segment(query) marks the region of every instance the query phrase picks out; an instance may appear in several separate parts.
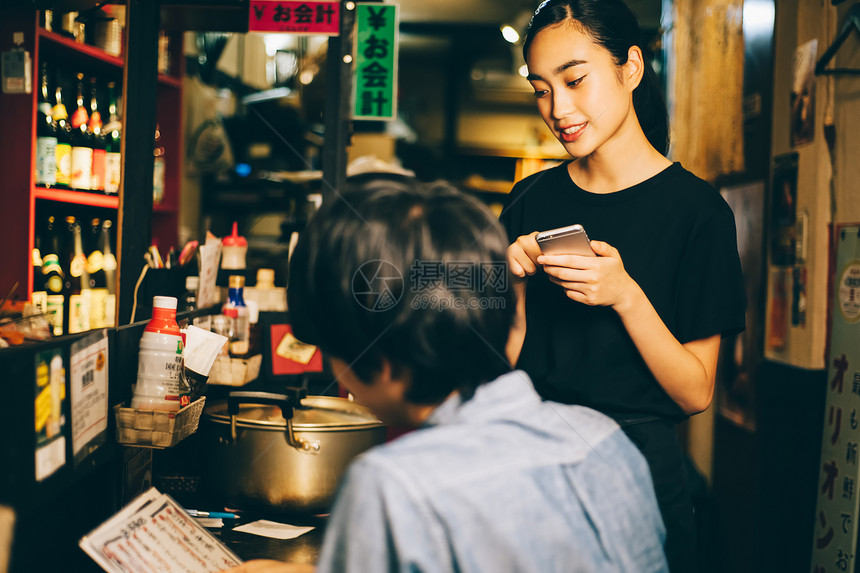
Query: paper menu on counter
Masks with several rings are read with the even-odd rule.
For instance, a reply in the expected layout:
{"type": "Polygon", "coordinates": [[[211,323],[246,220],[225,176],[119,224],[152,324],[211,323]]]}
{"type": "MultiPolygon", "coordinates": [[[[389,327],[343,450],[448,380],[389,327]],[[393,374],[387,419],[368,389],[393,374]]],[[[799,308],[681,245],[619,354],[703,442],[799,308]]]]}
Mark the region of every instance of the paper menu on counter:
{"type": "Polygon", "coordinates": [[[108,573],[189,573],[204,573],[221,571],[241,564],[241,560],[188,514],[170,496],[161,493],[153,487],[139,496],[119,512],[82,538],[79,543],[81,548],[108,573]]]}

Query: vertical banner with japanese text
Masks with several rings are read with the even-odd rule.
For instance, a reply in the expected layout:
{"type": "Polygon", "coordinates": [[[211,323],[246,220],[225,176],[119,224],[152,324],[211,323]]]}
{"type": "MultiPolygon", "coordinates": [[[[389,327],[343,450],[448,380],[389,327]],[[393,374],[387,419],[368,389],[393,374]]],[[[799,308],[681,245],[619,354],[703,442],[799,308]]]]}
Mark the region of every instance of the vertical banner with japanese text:
{"type": "Polygon", "coordinates": [[[355,75],[353,101],[353,119],[368,120],[392,120],[396,118],[396,100],[399,29],[397,5],[377,3],[356,3],[356,39],[354,71],[355,75]]]}
{"type": "Polygon", "coordinates": [[[812,558],[812,573],[855,571],[858,506],[858,445],[860,438],[860,320],[860,225],[840,227],[835,240],[835,264],[832,278],[831,335],[827,360],[827,383],[821,458],[818,483],[812,558]]]}

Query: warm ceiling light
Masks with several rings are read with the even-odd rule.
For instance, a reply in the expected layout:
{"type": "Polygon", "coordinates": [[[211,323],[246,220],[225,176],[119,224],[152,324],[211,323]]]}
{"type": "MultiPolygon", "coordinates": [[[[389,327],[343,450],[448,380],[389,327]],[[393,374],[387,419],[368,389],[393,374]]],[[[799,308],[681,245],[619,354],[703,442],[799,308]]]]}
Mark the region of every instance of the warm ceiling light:
{"type": "Polygon", "coordinates": [[[521,77],[526,78],[528,75],[528,68],[527,64],[522,64],[518,69],[518,73],[521,77]]]}
{"type": "Polygon", "coordinates": [[[512,44],[518,43],[519,39],[519,35],[517,31],[513,27],[509,25],[502,26],[501,33],[505,40],[512,44]]]}

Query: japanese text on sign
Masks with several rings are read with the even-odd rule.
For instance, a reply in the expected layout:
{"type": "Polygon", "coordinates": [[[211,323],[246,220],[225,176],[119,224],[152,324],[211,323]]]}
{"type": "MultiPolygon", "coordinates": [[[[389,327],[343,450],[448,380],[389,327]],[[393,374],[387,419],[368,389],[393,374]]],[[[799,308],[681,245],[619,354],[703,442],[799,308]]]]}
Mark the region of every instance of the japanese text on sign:
{"type": "Polygon", "coordinates": [[[398,48],[398,21],[397,4],[359,3],[356,8],[356,37],[353,115],[354,119],[377,120],[393,120],[396,116],[397,56],[398,48]]]}
{"type": "Polygon", "coordinates": [[[336,1],[298,1],[266,0],[251,0],[249,12],[249,32],[281,32],[305,35],[320,35],[335,36],[339,35],[340,17],[340,3],[336,1]]]}
{"type": "Polygon", "coordinates": [[[854,296],[853,287],[845,277],[859,276],[860,246],[859,227],[847,225],[839,234],[836,259],[836,271],[831,291],[839,302],[848,301],[849,313],[844,304],[833,310],[831,318],[832,327],[828,360],[826,399],[814,529],[812,556],[812,571],[818,573],[851,571],[855,569],[857,535],[856,526],[860,496],[857,488],[860,475],[857,453],[860,434],[860,354],[857,350],[860,339],[860,322],[850,309],[854,296]]]}

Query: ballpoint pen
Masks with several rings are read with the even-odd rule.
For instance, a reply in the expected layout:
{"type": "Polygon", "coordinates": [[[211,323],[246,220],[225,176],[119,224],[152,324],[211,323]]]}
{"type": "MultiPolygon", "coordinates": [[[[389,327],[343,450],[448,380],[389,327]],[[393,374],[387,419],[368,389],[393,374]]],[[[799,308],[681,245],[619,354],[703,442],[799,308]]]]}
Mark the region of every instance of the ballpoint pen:
{"type": "Polygon", "coordinates": [[[192,509],[187,509],[186,512],[193,517],[207,517],[211,518],[234,519],[238,519],[239,517],[236,513],[220,512],[214,512],[200,511],[192,509]]]}

